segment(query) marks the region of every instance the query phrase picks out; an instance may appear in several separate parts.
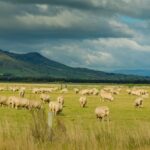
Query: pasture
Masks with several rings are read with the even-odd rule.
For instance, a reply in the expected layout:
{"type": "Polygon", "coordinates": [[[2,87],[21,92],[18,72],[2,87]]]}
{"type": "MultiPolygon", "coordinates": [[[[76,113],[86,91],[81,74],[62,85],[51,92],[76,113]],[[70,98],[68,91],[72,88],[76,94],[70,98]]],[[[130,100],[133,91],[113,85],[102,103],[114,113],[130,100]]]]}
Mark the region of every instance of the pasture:
{"type": "MultiPolygon", "coordinates": [[[[51,149],[58,150],[64,149],[65,150],[92,150],[131,150],[146,150],[150,149],[150,97],[145,98],[143,104],[143,108],[134,108],[134,101],[139,96],[133,95],[129,95],[126,89],[132,89],[134,85],[125,85],[91,84],[67,84],[68,93],[60,93],[60,88],[63,87],[59,84],[19,84],[15,83],[13,84],[1,83],[0,86],[5,88],[5,90],[0,91],[0,96],[14,96],[19,97],[19,91],[14,92],[8,89],[11,87],[25,87],[25,97],[31,100],[40,101],[40,94],[31,93],[33,88],[44,88],[57,87],[58,89],[47,94],[51,96],[51,101],[55,101],[57,97],[63,95],[64,99],[64,106],[62,112],[56,116],[53,116],[53,125],[51,130],[47,125],[47,116],[49,109],[47,104],[43,104],[42,110],[29,110],[22,108],[17,109],[6,106],[0,106],[0,149],[10,150],[14,149],[19,150],[26,150],[24,149],[33,150],[47,150],[51,149]],[[114,99],[112,102],[108,101],[101,101],[99,95],[86,95],[87,99],[87,104],[85,108],[81,108],[79,103],[79,99],[81,96],[81,94],[76,94],[73,89],[78,88],[79,90],[97,88],[99,91],[105,87],[111,87],[118,87],[121,89],[118,95],[113,95],[114,99]],[[94,111],[97,106],[109,106],[110,112],[108,119],[101,121],[96,118],[94,111]]],[[[137,88],[143,89],[150,93],[150,87],[147,85],[143,85],[137,86],[136,84],[137,88]]]]}

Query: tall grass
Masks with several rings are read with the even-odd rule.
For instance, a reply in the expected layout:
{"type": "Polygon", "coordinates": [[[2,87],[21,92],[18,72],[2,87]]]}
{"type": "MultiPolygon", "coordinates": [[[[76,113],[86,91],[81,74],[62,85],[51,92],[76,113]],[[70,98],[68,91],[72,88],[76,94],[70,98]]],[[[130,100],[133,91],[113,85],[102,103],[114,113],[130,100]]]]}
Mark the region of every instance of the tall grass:
{"type": "Polygon", "coordinates": [[[90,123],[88,128],[83,128],[79,121],[79,124],[67,123],[63,122],[59,117],[56,117],[54,121],[53,128],[49,128],[47,124],[47,117],[45,111],[36,111],[32,113],[32,119],[31,123],[27,126],[23,128],[18,126],[14,126],[10,124],[6,121],[0,124],[0,150],[50,150],[48,149],[57,150],[114,150],[146,150],[150,149],[150,124],[145,122],[135,122],[135,126],[131,127],[124,126],[124,125],[120,126],[120,125],[113,122],[102,122],[98,121],[95,123],[90,123]]]}

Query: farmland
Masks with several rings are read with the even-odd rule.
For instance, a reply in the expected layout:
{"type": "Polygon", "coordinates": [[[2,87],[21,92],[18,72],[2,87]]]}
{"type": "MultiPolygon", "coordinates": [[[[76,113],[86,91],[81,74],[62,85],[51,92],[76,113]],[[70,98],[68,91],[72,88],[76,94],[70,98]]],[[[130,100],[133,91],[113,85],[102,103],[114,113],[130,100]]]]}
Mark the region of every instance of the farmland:
{"type": "MultiPolygon", "coordinates": [[[[57,97],[63,95],[65,103],[62,112],[56,116],[53,116],[53,125],[51,130],[47,125],[47,116],[49,109],[48,104],[44,104],[42,110],[30,110],[22,108],[17,109],[6,106],[0,106],[0,149],[17,149],[21,150],[30,149],[28,150],[37,149],[41,149],[45,150],[50,149],[59,149],[57,150],[65,149],[70,150],[83,149],[91,149],[98,150],[96,149],[109,150],[121,150],[131,149],[146,150],[150,149],[150,104],[149,97],[145,98],[143,104],[143,108],[134,108],[134,101],[138,96],[128,94],[126,89],[132,89],[134,85],[125,85],[91,84],[68,84],[62,86],[68,89],[68,93],[60,93],[60,88],[63,87],[59,84],[13,84],[1,83],[0,86],[5,88],[6,90],[0,91],[0,95],[8,97],[10,96],[14,96],[18,97],[19,95],[18,91],[14,92],[9,90],[8,91],[9,87],[26,87],[25,97],[31,100],[40,101],[40,94],[31,93],[33,88],[45,88],[56,87],[59,89],[47,94],[51,96],[51,101],[55,101],[57,97]],[[100,96],[96,95],[87,95],[87,105],[85,108],[81,108],[79,102],[80,94],[75,94],[73,88],[78,88],[79,90],[97,88],[99,91],[105,87],[111,87],[118,87],[122,90],[117,95],[113,95],[114,99],[112,102],[108,101],[104,101],[100,100],[100,96]],[[97,106],[108,106],[110,110],[110,115],[105,121],[101,121],[96,118],[94,111],[97,106]]],[[[149,94],[150,90],[150,87],[147,85],[136,85],[138,88],[146,90],[149,94]]]]}

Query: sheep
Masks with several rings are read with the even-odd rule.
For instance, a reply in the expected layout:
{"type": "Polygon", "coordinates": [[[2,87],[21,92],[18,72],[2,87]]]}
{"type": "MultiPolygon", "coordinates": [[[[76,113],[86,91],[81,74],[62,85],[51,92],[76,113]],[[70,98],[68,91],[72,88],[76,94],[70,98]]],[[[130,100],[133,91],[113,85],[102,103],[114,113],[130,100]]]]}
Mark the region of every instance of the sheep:
{"type": "Polygon", "coordinates": [[[40,91],[38,88],[33,88],[32,91],[33,94],[37,94],[41,92],[40,91]]]}
{"type": "Polygon", "coordinates": [[[143,106],[143,98],[141,97],[139,98],[137,98],[134,102],[134,106],[137,108],[142,108],[143,106]]]}
{"type": "Polygon", "coordinates": [[[52,90],[54,91],[56,91],[60,88],[56,87],[53,87],[52,90]]]}
{"type": "Polygon", "coordinates": [[[103,91],[116,95],[118,95],[121,89],[116,87],[106,87],[108,88],[104,88],[103,91]]]}
{"type": "Polygon", "coordinates": [[[90,93],[91,92],[87,89],[83,89],[85,90],[81,90],[80,93],[82,95],[89,95],[90,93]]]}
{"type": "Polygon", "coordinates": [[[0,96],[0,105],[2,105],[0,106],[7,105],[7,97],[3,96],[0,96]]]}
{"type": "Polygon", "coordinates": [[[25,89],[23,88],[22,87],[19,91],[19,95],[20,97],[24,97],[25,93],[25,89]]]}
{"type": "Polygon", "coordinates": [[[38,101],[30,100],[29,103],[29,108],[28,106],[29,110],[34,109],[42,109],[42,103],[38,101]]]}
{"type": "Polygon", "coordinates": [[[11,107],[17,109],[21,107],[22,108],[28,108],[29,106],[29,100],[25,98],[15,97],[16,96],[12,96],[8,98],[8,103],[7,101],[8,105],[11,105],[11,107]]]}
{"type": "Polygon", "coordinates": [[[144,98],[149,98],[149,94],[147,93],[144,95],[141,96],[144,98]]]}
{"type": "Polygon", "coordinates": [[[78,88],[74,88],[74,91],[77,95],[79,93],[79,89],[78,88]]]}
{"type": "Polygon", "coordinates": [[[13,107],[11,108],[15,108],[18,109],[20,102],[20,98],[13,96],[12,96],[8,98],[8,103],[13,107]]]}
{"type": "Polygon", "coordinates": [[[53,101],[49,103],[49,109],[52,113],[53,112],[54,115],[56,115],[60,113],[62,111],[63,107],[61,104],[56,101],[53,101]]]}
{"type": "Polygon", "coordinates": [[[39,88],[39,93],[51,93],[53,90],[53,88],[39,88]]]}
{"type": "Polygon", "coordinates": [[[111,93],[115,95],[118,95],[119,93],[120,92],[116,89],[117,90],[113,90],[111,93]]]}
{"type": "Polygon", "coordinates": [[[100,96],[103,100],[106,100],[113,101],[114,99],[111,93],[106,92],[102,90],[101,89],[100,96]]]}
{"type": "Polygon", "coordinates": [[[104,86],[103,91],[107,92],[111,92],[110,93],[114,90],[114,87],[105,87],[104,86]]]}
{"type": "Polygon", "coordinates": [[[12,106],[12,108],[14,108],[18,109],[20,107],[24,108],[28,108],[29,102],[29,100],[25,98],[15,97],[16,96],[11,96],[10,98],[9,96],[8,103],[8,104],[12,106]]]}
{"type": "MultiPolygon", "coordinates": [[[[30,100],[26,98],[22,98],[13,96],[10,96],[6,102],[5,102],[7,106],[11,106],[11,107],[16,109],[21,108],[25,108],[30,110],[33,109],[41,109],[42,107],[42,106],[41,102],[37,101],[30,100]]],[[[1,97],[0,99],[1,101],[1,97]]]]}
{"type": "Polygon", "coordinates": [[[68,93],[68,89],[66,88],[65,88],[61,90],[60,93],[68,93]]]}
{"type": "Polygon", "coordinates": [[[80,102],[80,106],[83,108],[86,106],[87,102],[87,98],[85,96],[81,96],[83,97],[80,97],[79,102],[80,102]]]}
{"type": "Polygon", "coordinates": [[[109,108],[106,106],[100,106],[95,109],[95,114],[98,119],[102,120],[106,117],[108,117],[109,113],[109,108]]]}
{"type": "Polygon", "coordinates": [[[4,87],[0,87],[0,91],[4,91],[6,89],[4,87]]]}
{"type": "Polygon", "coordinates": [[[29,107],[29,100],[25,98],[20,98],[19,107],[28,109],[29,107]]]}
{"type": "Polygon", "coordinates": [[[95,88],[92,89],[92,94],[94,95],[98,95],[99,94],[99,90],[95,88]]]}
{"type": "Polygon", "coordinates": [[[10,91],[17,92],[15,91],[19,91],[19,88],[17,87],[10,87],[10,89],[9,87],[10,91]]]}
{"type": "Polygon", "coordinates": [[[148,92],[146,90],[142,89],[138,89],[132,88],[134,89],[128,90],[128,94],[137,95],[135,96],[140,96],[148,94],[148,92]]]}
{"type": "Polygon", "coordinates": [[[40,98],[45,104],[46,102],[49,103],[50,101],[50,96],[45,94],[41,94],[40,97],[40,98]]]}
{"type": "Polygon", "coordinates": [[[141,95],[139,91],[137,90],[131,90],[130,94],[134,95],[139,96],[141,95]]]}
{"type": "Polygon", "coordinates": [[[62,106],[64,103],[64,97],[63,96],[59,96],[57,99],[57,102],[61,104],[62,106]]]}

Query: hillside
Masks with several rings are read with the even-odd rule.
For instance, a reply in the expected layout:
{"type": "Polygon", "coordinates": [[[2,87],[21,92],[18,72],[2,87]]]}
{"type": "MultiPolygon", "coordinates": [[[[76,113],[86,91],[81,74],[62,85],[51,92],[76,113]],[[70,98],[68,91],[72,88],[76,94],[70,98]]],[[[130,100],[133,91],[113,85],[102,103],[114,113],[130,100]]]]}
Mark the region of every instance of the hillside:
{"type": "Polygon", "coordinates": [[[112,73],[107,73],[100,71],[96,71],[84,68],[73,68],[57,62],[46,58],[40,54],[38,53],[33,53],[21,54],[11,53],[6,51],[0,50],[0,76],[3,77],[7,76],[12,77],[23,77],[42,78],[46,78],[50,77],[51,78],[64,79],[68,79],[87,80],[93,80],[122,81],[131,80],[129,81],[136,80],[150,80],[149,78],[137,76],[131,76],[118,74],[112,73]]]}

